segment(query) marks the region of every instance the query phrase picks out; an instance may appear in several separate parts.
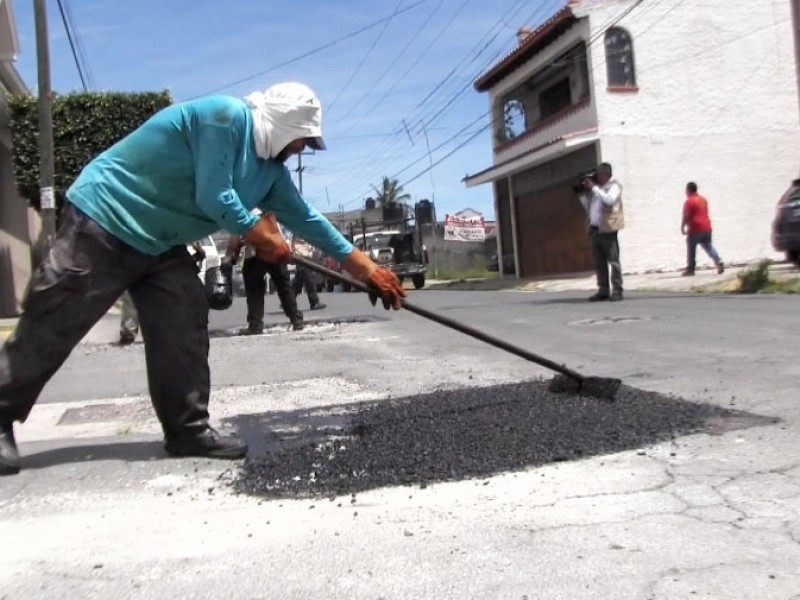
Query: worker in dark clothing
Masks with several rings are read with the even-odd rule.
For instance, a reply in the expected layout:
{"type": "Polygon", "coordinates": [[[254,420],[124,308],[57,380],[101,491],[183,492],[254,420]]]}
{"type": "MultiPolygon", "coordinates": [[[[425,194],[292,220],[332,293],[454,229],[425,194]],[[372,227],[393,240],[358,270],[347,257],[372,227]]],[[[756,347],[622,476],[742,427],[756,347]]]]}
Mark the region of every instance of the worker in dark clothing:
{"type": "Polygon", "coordinates": [[[21,462],[14,435],[15,424],[26,420],[41,392],[78,343],[128,289],[138,311],[143,336],[150,399],[162,428],[167,454],[237,460],[247,453],[247,445],[239,436],[223,434],[211,426],[208,408],[211,388],[209,361],[208,298],[185,245],[221,229],[240,236],[273,264],[289,263],[292,253],[279,229],[279,223],[342,263],[345,270],[372,290],[371,300],[380,297],[385,307],[399,310],[406,293],[395,275],[356,249],[298,192],[284,163],[307,147],[323,150],[320,101],[307,85],[288,81],[241,98],[214,96],[174,104],[161,110],[134,131],[88,163],[67,191],[59,226],[49,254],[31,277],[17,327],[0,348],[0,476],[19,473],[21,462]],[[249,211],[260,207],[266,214],[257,219],[249,211]]]}
{"type": "Polygon", "coordinates": [[[284,312],[289,319],[294,330],[302,330],[304,326],[303,314],[298,309],[295,295],[291,285],[290,276],[286,264],[277,264],[269,262],[258,256],[257,248],[243,243],[241,237],[237,235],[231,235],[226,256],[226,260],[233,264],[237,262],[243,245],[245,257],[242,266],[242,274],[244,281],[247,304],[247,318],[248,326],[244,333],[251,335],[263,334],[264,323],[266,284],[266,275],[270,276],[274,284],[284,312]]]}
{"type": "MultiPolygon", "coordinates": [[[[295,276],[292,282],[293,292],[295,296],[299,296],[304,287],[305,288],[309,303],[310,310],[321,310],[326,308],[326,304],[322,303],[317,292],[316,286],[312,272],[300,264],[296,264],[295,276]]],[[[294,255],[313,260],[315,252],[313,247],[297,236],[293,236],[291,247],[294,255]]]]}

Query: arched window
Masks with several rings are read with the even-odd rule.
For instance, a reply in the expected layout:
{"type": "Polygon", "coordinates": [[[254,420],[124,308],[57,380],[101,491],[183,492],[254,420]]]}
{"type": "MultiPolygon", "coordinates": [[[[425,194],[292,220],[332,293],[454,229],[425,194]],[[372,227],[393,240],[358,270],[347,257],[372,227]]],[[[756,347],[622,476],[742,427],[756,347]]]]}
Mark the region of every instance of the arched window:
{"type": "Polygon", "coordinates": [[[524,105],[517,98],[506,101],[503,108],[504,112],[504,132],[506,140],[511,140],[519,136],[527,130],[527,122],[524,105]]]}
{"type": "Polygon", "coordinates": [[[636,81],[633,47],[631,36],[627,31],[621,28],[613,27],[608,30],[605,35],[605,42],[608,88],[636,88],[636,81]]]}

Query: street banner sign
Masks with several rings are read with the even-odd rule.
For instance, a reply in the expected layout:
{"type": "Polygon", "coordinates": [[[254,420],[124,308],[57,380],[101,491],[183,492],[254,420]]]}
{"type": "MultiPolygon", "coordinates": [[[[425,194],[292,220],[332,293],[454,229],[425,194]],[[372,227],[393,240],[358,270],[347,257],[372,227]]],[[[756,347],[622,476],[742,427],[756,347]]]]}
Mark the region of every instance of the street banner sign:
{"type": "Polygon", "coordinates": [[[480,242],[485,240],[486,236],[485,220],[483,215],[478,214],[468,215],[451,215],[447,214],[445,217],[444,232],[444,240],[449,241],[480,242]]]}

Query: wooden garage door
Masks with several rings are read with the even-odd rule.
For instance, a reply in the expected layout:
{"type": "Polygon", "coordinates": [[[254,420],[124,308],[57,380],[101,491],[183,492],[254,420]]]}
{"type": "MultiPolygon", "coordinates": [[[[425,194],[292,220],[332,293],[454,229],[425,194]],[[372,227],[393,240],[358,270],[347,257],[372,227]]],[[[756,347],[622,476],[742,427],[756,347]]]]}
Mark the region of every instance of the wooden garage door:
{"type": "Polygon", "coordinates": [[[521,276],[526,277],[583,272],[593,270],[590,247],[586,229],[586,218],[584,209],[572,190],[572,183],[570,182],[516,198],[517,227],[521,276]]]}

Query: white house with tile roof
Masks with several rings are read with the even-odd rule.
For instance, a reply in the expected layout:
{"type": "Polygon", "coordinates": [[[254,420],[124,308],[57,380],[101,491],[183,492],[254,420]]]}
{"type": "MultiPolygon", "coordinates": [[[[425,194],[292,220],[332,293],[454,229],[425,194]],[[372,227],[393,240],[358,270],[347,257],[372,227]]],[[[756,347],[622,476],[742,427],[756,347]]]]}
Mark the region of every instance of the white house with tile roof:
{"type": "Polygon", "coordinates": [[[682,268],[685,264],[685,241],[679,230],[685,183],[695,181],[709,201],[715,245],[727,263],[749,261],[763,257],[780,258],[770,247],[770,227],[776,203],[800,168],[800,111],[792,4],[789,0],[733,1],[719,0],[572,0],[534,31],[521,29],[518,46],[474,81],[475,90],[487,93],[491,114],[493,165],[464,179],[467,186],[493,185],[499,251],[514,268],[512,274],[528,277],[592,270],[583,209],[572,190],[578,174],[602,161],[612,163],[615,177],[622,183],[626,226],[620,233],[621,260],[624,271],[682,268]]]}

